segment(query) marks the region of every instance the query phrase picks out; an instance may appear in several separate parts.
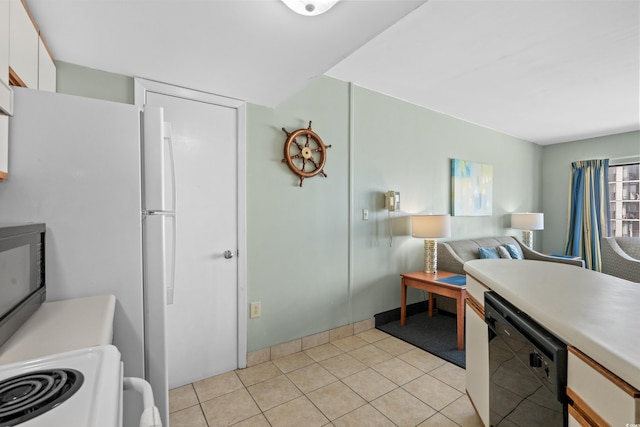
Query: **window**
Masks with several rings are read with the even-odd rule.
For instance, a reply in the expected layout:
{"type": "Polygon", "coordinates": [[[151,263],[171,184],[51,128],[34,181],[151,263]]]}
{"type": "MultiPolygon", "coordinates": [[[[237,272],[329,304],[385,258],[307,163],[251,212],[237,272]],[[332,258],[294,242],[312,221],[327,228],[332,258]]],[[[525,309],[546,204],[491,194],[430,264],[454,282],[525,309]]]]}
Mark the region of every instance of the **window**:
{"type": "Polygon", "coordinates": [[[640,163],[634,163],[632,164],[610,166],[608,172],[610,203],[611,225],[611,236],[623,236],[640,237],[640,163]]]}

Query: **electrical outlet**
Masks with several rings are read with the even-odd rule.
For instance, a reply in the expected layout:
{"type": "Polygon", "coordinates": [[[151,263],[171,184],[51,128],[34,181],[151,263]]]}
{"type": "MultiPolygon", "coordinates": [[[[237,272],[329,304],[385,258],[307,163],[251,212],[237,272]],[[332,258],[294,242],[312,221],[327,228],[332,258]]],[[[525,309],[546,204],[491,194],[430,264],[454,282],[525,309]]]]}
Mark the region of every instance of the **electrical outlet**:
{"type": "Polygon", "coordinates": [[[257,318],[261,316],[261,302],[252,302],[250,305],[250,318],[257,318]]]}

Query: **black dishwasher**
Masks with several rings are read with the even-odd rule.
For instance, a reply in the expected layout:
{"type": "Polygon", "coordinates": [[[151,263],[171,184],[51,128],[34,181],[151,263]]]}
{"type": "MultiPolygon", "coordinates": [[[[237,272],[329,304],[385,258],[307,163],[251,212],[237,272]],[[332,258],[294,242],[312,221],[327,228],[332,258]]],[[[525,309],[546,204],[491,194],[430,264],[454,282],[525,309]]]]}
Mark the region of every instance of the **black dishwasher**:
{"type": "Polygon", "coordinates": [[[485,320],[489,328],[489,361],[490,375],[489,382],[490,422],[493,427],[504,426],[566,426],[568,421],[567,412],[566,382],[567,376],[567,352],[565,344],[521,311],[494,292],[485,292],[485,320]]]}

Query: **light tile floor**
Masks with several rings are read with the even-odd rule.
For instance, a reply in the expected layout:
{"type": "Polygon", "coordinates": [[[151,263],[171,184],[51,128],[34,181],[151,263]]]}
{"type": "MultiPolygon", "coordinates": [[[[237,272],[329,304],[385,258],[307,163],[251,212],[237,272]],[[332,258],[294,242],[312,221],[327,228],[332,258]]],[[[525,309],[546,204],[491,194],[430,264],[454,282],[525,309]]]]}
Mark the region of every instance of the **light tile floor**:
{"type": "Polygon", "coordinates": [[[456,426],[473,427],[482,425],[465,392],[465,370],[376,329],[371,329],[358,334],[248,368],[225,373],[174,389],[170,391],[170,427],[256,426],[306,426],[367,426],[456,426]]]}

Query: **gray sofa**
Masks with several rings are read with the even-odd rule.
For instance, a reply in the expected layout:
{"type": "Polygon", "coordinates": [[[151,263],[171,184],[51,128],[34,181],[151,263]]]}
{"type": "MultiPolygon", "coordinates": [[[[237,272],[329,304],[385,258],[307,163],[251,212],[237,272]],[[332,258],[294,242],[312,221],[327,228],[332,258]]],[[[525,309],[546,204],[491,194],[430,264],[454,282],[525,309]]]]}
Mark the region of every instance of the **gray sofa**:
{"type": "MultiPolygon", "coordinates": [[[[526,246],[517,238],[510,236],[498,236],[450,241],[438,243],[437,256],[437,266],[438,270],[451,272],[461,274],[466,274],[463,268],[464,262],[476,259],[480,259],[479,248],[493,248],[510,244],[515,245],[518,253],[525,259],[563,263],[580,267],[584,267],[584,261],[579,259],[575,259],[555,257],[546,255],[531,249],[526,246]]],[[[436,296],[436,307],[441,310],[453,313],[456,312],[455,300],[447,297],[436,296]]]]}
{"type": "Polygon", "coordinates": [[[475,259],[480,259],[479,248],[483,247],[488,248],[493,248],[510,244],[514,245],[524,259],[555,262],[584,267],[584,261],[577,259],[563,258],[546,255],[529,248],[522,243],[519,239],[511,236],[500,236],[496,237],[489,237],[450,241],[438,243],[437,256],[437,269],[461,274],[465,274],[463,264],[467,261],[475,259]]]}
{"type": "Polygon", "coordinates": [[[604,237],[601,242],[602,272],[611,275],[631,281],[640,283],[640,238],[636,237],[604,237]]]}

